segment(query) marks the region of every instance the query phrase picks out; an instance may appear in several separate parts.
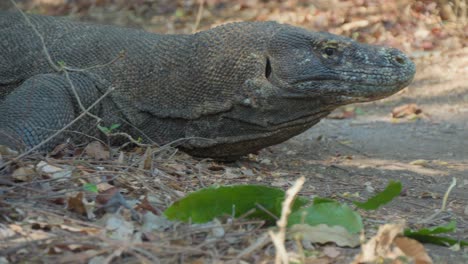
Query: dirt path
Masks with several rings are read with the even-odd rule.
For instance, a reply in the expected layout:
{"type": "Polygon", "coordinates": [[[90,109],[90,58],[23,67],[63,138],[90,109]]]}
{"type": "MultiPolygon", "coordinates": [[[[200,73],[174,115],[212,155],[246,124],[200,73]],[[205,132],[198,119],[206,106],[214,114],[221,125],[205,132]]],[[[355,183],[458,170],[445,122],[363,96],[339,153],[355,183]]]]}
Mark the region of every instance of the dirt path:
{"type": "MultiPolygon", "coordinates": [[[[341,196],[346,192],[351,193],[357,192],[361,198],[372,195],[365,188],[381,189],[389,179],[400,180],[404,186],[404,194],[395,201],[367,218],[367,224],[371,225],[405,219],[411,227],[417,226],[417,222],[431,215],[441,205],[443,196],[453,177],[457,178],[458,184],[451,194],[449,206],[450,215],[457,220],[457,237],[467,239],[468,233],[468,48],[463,50],[443,55],[435,55],[430,59],[418,59],[418,71],[414,83],[402,92],[385,100],[372,103],[357,105],[363,113],[354,118],[341,120],[327,119],[306,132],[282,144],[273,147],[262,153],[261,157],[272,161],[276,168],[290,175],[302,174],[308,177],[308,187],[304,188],[304,192],[328,197],[341,196]],[[415,102],[423,111],[422,117],[415,120],[398,119],[398,124],[392,119],[390,113],[394,107],[415,102]]],[[[466,252],[453,252],[446,248],[436,247],[428,247],[436,263],[468,263],[468,256],[466,252]]],[[[446,224],[450,217],[447,213],[430,222],[434,224],[446,224]]]]}

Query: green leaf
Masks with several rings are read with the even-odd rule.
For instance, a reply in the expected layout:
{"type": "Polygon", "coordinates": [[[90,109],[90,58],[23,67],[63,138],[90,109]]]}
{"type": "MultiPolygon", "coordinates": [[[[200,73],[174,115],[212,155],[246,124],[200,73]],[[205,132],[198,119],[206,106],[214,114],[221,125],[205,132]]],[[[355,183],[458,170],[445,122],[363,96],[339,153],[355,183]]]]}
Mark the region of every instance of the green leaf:
{"type": "Polygon", "coordinates": [[[58,66],[62,68],[66,66],[66,65],[64,61],[59,61],[57,62],[58,66]]]}
{"type": "Polygon", "coordinates": [[[97,185],[89,183],[85,183],[87,184],[84,184],[83,189],[84,187],[84,190],[95,193],[98,193],[98,190],[97,185]]]}
{"type": "Polygon", "coordinates": [[[459,243],[463,246],[468,246],[468,240],[458,240],[451,238],[439,236],[435,235],[445,233],[454,232],[456,228],[456,224],[455,221],[452,221],[446,225],[442,226],[438,226],[431,228],[425,228],[415,231],[408,229],[404,230],[404,235],[408,237],[412,238],[424,243],[428,243],[445,246],[450,245],[450,246],[459,243]]]}
{"type": "Polygon", "coordinates": [[[355,114],[358,115],[363,115],[365,113],[363,109],[358,107],[355,109],[355,114]]]}
{"type": "Polygon", "coordinates": [[[97,126],[99,130],[105,134],[109,134],[111,132],[109,128],[102,126],[98,124],[97,126]]]}
{"type": "Polygon", "coordinates": [[[296,224],[307,224],[313,226],[321,224],[325,224],[331,227],[334,226],[339,226],[343,227],[351,233],[359,233],[363,228],[362,220],[359,214],[354,211],[347,205],[321,198],[317,204],[315,200],[313,205],[295,211],[289,216],[288,225],[292,226],[296,224]]]}
{"type": "Polygon", "coordinates": [[[316,205],[322,203],[327,203],[331,202],[333,203],[337,203],[336,201],[332,199],[319,197],[315,197],[313,201],[313,204],[316,205]]]}
{"type": "Polygon", "coordinates": [[[447,224],[442,226],[438,226],[430,228],[424,228],[417,231],[418,234],[427,235],[439,234],[444,233],[454,232],[456,228],[456,222],[452,220],[451,222],[447,224]]]}
{"type": "MultiPolygon", "coordinates": [[[[247,217],[261,219],[273,224],[276,219],[262,209],[263,208],[278,218],[281,213],[281,205],[285,196],[285,192],[279,189],[257,185],[235,185],[233,186],[213,186],[192,193],[171,205],[164,213],[169,220],[178,220],[186,222],[190,220],[195,223],[202,223],[210,221],[217,217],[225,215],[233,215],[237,217],[241,216],[254,209],[256,210],[247,217]]],[[[305,204],[309,201],[303,198],[297,198],[293,206],[294,211],[305,204]]]]}
{"type": "Polygon", "coordinates": [[[401,182],[390,181],[386,188],[381,192],[372,197],[365,202],[353,202],[356,206],[362,209],[369,210],[375,210],[379,207],[391,201],[397,196],[401,193],[402,187],[402,186],[401,182]]]}
{"type": "Polygon", "coordinates": [[[178,8],[175,13],[176,14],[174,14],[176,18],[181,18],[185,16],[185,13],[183,9],[179,8],[178,8]]]}
{"type": "Polygon", "coordinates": [[[112,124],[110,127],[110,131],[112,131],[120,127],[120,124],[112,124]]]}

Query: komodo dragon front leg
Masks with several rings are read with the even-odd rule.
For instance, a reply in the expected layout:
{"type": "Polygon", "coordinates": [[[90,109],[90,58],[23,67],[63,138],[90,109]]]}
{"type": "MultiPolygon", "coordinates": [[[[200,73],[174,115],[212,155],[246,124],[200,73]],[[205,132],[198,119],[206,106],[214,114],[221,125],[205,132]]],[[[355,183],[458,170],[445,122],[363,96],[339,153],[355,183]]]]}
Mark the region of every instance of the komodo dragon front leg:
{"type": "MultiPolygon", "coordinates": [[[[60,130],[75,119],[82,112],[77,101],[78,96],[84,108],[88,107],[101,96],[97,89],[98,83],[90,75],[79,73],[71,73],[68,80],[64,74],[42,74],[36,75],[28,79],[17,88],[4,100],[0,106],[0,112],[2,116],[7,118],[0,118],[0,145],[6,145],[18,149],[27,149],[27,147],[36,146],[46,139],[54,132],[60,130]],[[73,93],[70,82],[72,83],[77,94],[73,93]],[[47,113],[47,118],[43,117],[47,113]]],[[[92,118],[86,117],[80,120],[69,129],[79,131],[84,134],[94,126],[92,118]]],[[[43,145],[39,150],[44,150],[53,148],[57,142],[62,141],[71,135],[65,131],[62,132],[52,141],[43,145]]],[[[100,114],[100,105],[91,111],[100,114]]]]}

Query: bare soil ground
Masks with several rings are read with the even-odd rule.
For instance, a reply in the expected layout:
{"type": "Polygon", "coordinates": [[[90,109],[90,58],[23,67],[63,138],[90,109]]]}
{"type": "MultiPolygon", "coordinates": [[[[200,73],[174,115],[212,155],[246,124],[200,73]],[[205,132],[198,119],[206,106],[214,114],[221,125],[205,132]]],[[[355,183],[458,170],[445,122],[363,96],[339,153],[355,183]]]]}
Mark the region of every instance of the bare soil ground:
{"type": "MultiPolygon", "coordinates": [[[[221,238],[212,235],[213,227],[174,226],[164,232],[145,233],[144,241],[122,242],[112,241],[94,231],[104,228],[98,212],[98,222],[92,222],[75,210],[63,209],[69,193],[79,190],[83,180],[106,177],[122,190],[127,200],[149,200],[154,213],[158,214],[176,199],[194,190],[213,184],[261,183],[287,189],[298,176],[303,175],[308,179],[300,195],[330,197],[342,200],[367,198],[373,194],[371,189],[381,190],[389,180],[400,180],[405,190],[395,201],[374,212],[362,212],[368,237],[372,235],[380,224],[404,220],[413,228],[445,224],[452,219],[457,220],[457,230],[451,237],[468,239],[468,51],[467,26],[440,21],[435,3],[431,1],[412,1],[410,7],[406,1],[243,1],[234,3],[227,1],[207,1],[198,29],[229,21],[242,20],[275,20],[351,36],[366,42],[390,45],[404,50],[414,57],[418,67],[414,82],[400,93],[380,101],[340,109],[303,134],[234,163],[219,163],[208,160],[197,160],[171,149],[157,150],[149,168],[138,166],[148,160],[141,148],[127,153],[123,164],[117,156],[111,161],[100,161],[76,154],[58,159],[46,158],[50,164],[72,166],[76,180],[66,182],[34,176],[30,182],[21,182],[10,174],[2,178],[0,193],[0,235],[9,239],[0,242],[0,263],[31,262],[89,262],[138,263],[150,260],[166,263],[201,263],[215,261],[237,261],[244,250],[257,241],[265,231],[261,223],[242,220],[224,224],[225,236],[221,238]],[[457,178],[457,185],[449,196],[448,210],[425,224],[418,223],[433,214],[441,205],[443,196],[453,179],[457,178]],[[415,103],[421,111],[399,118],[393,118],[391,112],[396,107],[415,103]]],[[[68,4],[58,1],[20,1],[23,7],[34,12],[49,14],[72,14],[76,19],[141,27],[151,31],[170,33],[188,33],[193,31],[199,5],[194,1],[136,1],[140,5],[123,1],[81,1],[68,4]],[[160,6],[147,6],[154,2],[160,6]]],[[[468,263],[467,248],[454,251],[444,247],[425,245],[435,263],[468,263]]],[[[241,258],[250,263],[272,260],[273,246],[266,242],[241,258]]],[[[339,256],[315,263],[348,263],[359,250],[338,248],[339,256]]],[[[16,168],[37,164],[41,157],[32,156],[18,164],[16,168]]],[[[323,247],[316,246],[312,249],[323,255],[323,247]]],[[[297,249],[292,240],[287,246],[292,250],[297,249]]]]}

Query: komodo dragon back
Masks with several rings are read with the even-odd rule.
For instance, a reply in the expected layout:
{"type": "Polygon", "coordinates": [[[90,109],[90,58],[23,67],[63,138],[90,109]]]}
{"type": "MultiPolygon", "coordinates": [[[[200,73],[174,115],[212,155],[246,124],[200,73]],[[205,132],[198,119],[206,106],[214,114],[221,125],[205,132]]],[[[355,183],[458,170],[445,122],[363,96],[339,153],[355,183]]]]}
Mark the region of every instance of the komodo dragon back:
{"type": "MultiPolygon", "coordinates": [[[[288,25],[271,22],[244,22],[227,24],[191,35],[164,35],[106,25],[96,25],[71,21],[63,18],[29,15],[30,23],[18,12],[6,13],[2,12],[0,18],[0,143],[20,150],[33,148],[73,121],[72,125],[41,146],[39,151],[49,151],[56,145],[68,139],[78,142],[90,140],[87,136],[106,137],[98,130],[95,118],[82,114],[83,108],[91,108],[90,113],[101,118],[101,126],[120,124],[120,130],[145,142],[161,145],[176,142],[178,147],[192,155],[222,159],[232,159],[284,141],[310,128],[337,107],[352,103],[376,100],[393,94],[410,84],[415,72],[415,66],[407,56],[395,49],[362,44],[341,36],[311,31],[288,25]],[[112,86],[112,92],[103,97],[112,86]],[[34,30],[42,36],[43,42],[34,30]]],[[[118,143],[128,139],[111,137],[118,143]]]]}

